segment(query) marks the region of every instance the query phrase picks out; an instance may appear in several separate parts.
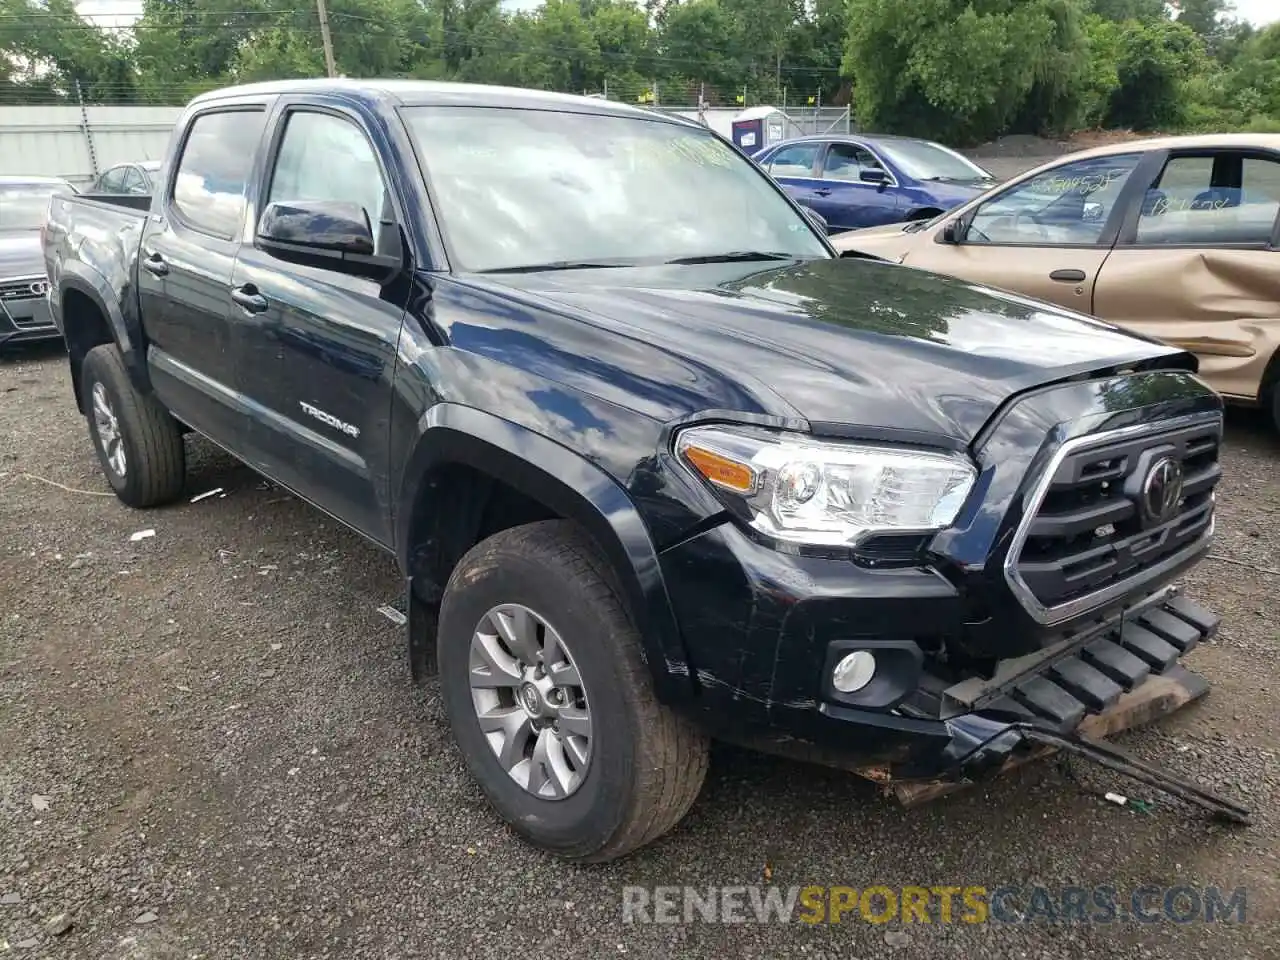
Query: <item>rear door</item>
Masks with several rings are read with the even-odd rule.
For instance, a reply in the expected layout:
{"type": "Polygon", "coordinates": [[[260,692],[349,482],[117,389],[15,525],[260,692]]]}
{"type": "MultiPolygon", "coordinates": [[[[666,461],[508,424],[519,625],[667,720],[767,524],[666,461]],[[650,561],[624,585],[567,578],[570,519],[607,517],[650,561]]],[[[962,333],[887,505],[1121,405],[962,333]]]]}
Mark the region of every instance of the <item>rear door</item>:
{"type": "Polygon", "coordinates": [[[1270,361],[1280,347],[1280,154],[1265,150],[1203,149],[1168,152],[1122,227],[1116,247],[1103,268],[1095,296],[1095,313],[1113,322],[1192,351],[1200,357],[1200,373],[1218,392],[1254,400],[1270,361]]]}
{"type": "Polygon", "coordinates": [[[246,188],[265,127],[266,101],[215,102],[195,113],[182,133],[171,175],[148,218],[141,243],[137,275],[142,321],[148,343],[148,361],[157,393],[177,417],[235,453],[241,452],[246,415],[241,399],[241,372],[230,328],[232,271],[243,227],[246,188]]]}
{"type": "Polygon", "coordinates": [[[1152,164],[1144,151],[1072,160],[999,191],[958,219],[958,242],[943,242],[941,229],[936,234],[938,242],[921,244],[910,252],[908,264],[1036,297],[1085,313],[1093,312],[1093,294],[1098,275],[1111,250],[1129,204],[1142,190],[1141,178],[1133,179],[1136,169],[1152,164]]]}
{"type": "Polygon", "coordinates": [[[777,148],[761,165],[796,201],[817,210],[815,190],[822,185],[817,174],[822,150],[825,145],[823,141],[800,141],[777,148]]]}
{"type": "MultiPolygon", "coordinates": [[[[409,288],[403,281],[389,285],[328,269],[283,261],[257,247],[254,228],[239,253],[230,286],[240,301],[234,320],[244,364],[244,388],[252,408],[249,459],[252,465],[380,543],[391,543],[387,495],[389,420],[396,349],[409,288]]],[[[272,201],[354,201],[364,208],[377,236],[379,222],[404,223],[397,189],[379,157],[390,155],[381,135],[360,113],[322,98],[284,98],[256,190],[255,222],[272,201]]]]}
{"type": "Polygon", "coordinates": [[[814,186],[812,206],[826,218],[833,232],[892,223],[900,218],[898,184],[892,174],[868,148],[854,143],[836,142],[828,144],[819,167],[821,182],[814,186]],[[880,183],[863,182],[863,171],[884,178],[880,183]]]}

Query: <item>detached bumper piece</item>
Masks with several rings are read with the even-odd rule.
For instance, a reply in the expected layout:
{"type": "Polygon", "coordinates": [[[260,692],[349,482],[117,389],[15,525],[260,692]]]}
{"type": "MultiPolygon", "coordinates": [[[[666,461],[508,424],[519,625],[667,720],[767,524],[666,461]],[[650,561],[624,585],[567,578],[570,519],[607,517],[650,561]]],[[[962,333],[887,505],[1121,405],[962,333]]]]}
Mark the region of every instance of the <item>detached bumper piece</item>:
{"type": "Polygon", "coordinates": [[[1180,658],[1217,632],[1220,618],[1192,601],[1176,596],[1129,618],[1108,632],[1050,655],[1009,662],[991,681],[966,681],[947,690],[943,707],[959,720],[975,715],[1000,722],[999,732],[962,763],[959,781],[895,782],[889,787],[904,805],[914,806],[966,786],[968,769],[990,768],[994,752],[1002,755],[996,765],[997,775],[1054,750],[1065,750],[1240,823],[1249,823],[1248,810],[1147,765],[1096,739],[1145,725],[1206,695],[1209,683],[1179,664],[1180,658]]]}

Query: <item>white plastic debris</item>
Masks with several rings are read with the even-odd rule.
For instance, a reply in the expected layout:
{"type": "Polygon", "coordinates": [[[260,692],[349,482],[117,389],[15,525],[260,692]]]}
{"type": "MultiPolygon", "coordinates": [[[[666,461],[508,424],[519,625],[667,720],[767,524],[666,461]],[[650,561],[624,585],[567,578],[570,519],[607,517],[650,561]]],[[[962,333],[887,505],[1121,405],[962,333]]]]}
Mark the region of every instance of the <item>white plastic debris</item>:
{"type": "Polygon", "coordinates": [[[154,537],[156,532],[153,528],[134,532],[130,537],[130,542],[138,542],[144,539],[154,537]]]}
{"type": "Polygon", "coordinates": [[[210,497],[223,493],[223,488],[219,487],[198,495],[190,499],[190,503],[195,503],[210,497]]]}
{"type": "Polygon", "coordinates": [[[38,811],[47,811],[50,807],[50,801],[49,797],[42,795],[36,794],[31,796],[31,804],[34,809],[38,811]]]}
{"type": "Polygon", "coordinates": [[[377,611],[397,626],[403,626],[407,621],[406,616],[390,604],[377,607],[377,611]]]}
{"type": "Polygon", "coordinates": [[[1122,795],[1111,792],[1109,792],[1104,795],[1106,800],[1119,806],[1124,806],[1128,803],[1128,798],[1122,795]]]}

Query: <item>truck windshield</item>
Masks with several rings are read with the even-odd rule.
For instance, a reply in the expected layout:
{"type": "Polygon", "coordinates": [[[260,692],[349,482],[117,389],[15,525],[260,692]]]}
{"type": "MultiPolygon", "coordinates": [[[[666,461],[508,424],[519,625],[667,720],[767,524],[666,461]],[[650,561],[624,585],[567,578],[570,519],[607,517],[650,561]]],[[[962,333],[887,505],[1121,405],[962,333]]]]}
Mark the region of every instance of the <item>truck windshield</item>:
{"type": "Polygon", "coordinates": [[[51,196],[72,193],[70,185],[41,183],[12,183],[0,185],[0,231],[38,231],[46,222],[51,196]]]}
{"type": "Polygon", "coordinates": [[[547,111],[474,107],[414,107],[404,110],[405,121],[431,181],[438,215],[456,268],[477,271],[598,264],[608,266],[663,262],[688,258],[826,258],[832,256],[806,218],[797,213],[754,164],[708,132],[663,120],[547,111]]]}

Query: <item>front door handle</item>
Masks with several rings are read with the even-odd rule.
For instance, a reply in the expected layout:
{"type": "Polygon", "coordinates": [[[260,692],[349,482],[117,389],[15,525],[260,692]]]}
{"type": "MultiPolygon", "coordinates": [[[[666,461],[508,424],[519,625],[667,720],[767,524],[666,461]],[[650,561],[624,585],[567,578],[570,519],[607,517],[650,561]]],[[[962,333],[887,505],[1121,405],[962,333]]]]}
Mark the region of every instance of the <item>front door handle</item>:
{"type": "Polygon", "coordinates": [[[816,196],[825,197],[829,196],[832,192],[830,188],[819,188],[812,191],[816,196]]]}
{"type": "Polygon", "coordinates": [[[245,285],[232,290],[231,295],[233,301],[248,313],[255,314],[265,311],[268,307],[268,301],[264,296],[257,292],[256,288],[251,285],[245,285]]]}
{"type": "Polygon", "coordinates": [[[1051,280],[1061,282],[1078,283],[1083,282],[1086,278],[1086,274],[1083,270],[1075,269],[1061,269],[1051,272],[1049,276],[1051,280]]]}
{"type": "Polygon", "coordinates": [[[153,253],[141,262],[142,267],[155,276],[164,276],[168,274],[169,268],[161,255],[157,253],[153,253]]]}

